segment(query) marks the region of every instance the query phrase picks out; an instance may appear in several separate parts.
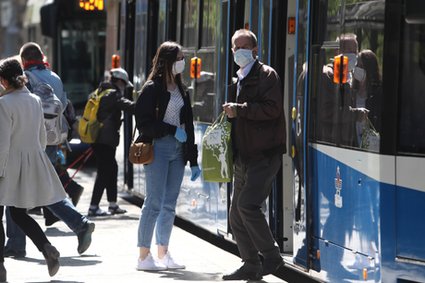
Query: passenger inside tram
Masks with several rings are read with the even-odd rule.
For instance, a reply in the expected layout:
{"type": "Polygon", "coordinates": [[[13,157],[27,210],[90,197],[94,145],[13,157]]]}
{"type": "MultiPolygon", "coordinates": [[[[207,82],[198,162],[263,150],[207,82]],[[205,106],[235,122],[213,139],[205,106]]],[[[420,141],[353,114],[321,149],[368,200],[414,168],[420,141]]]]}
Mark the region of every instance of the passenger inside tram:
{"type": "Polygon", "coordinates": [[[357,36],[351,33],[349,34],[343,34],[336,39],[339,44],[339,48],[336,52],[336,55],[341,54],[348,57],[348,77],[346,83],[334,83],[334,67],[331,58],[331,62],[323,66],[321,78],[321,83],[317,99],[317,139],[323,141],[339,145],[351,146],[355,146],[356,142],[354,136],[354,117],[352,109],[353,101],[353,97],[351,89],[353,78],[353,71],[355,67],[358,50],[357,36]]]}
{"type": "Polygon", "coordinates": [[[354,106],[352,110],[359,114],[356,116],[355,125],[357,144],[362,148],[377,151],[379,150],[379,135],[381,123],[382,84],[377,57],[374,52],[368,49],[362,51],[358,54],[356,67],[354,68],[353,75],[352,91],[354,95],[354,106]]]}

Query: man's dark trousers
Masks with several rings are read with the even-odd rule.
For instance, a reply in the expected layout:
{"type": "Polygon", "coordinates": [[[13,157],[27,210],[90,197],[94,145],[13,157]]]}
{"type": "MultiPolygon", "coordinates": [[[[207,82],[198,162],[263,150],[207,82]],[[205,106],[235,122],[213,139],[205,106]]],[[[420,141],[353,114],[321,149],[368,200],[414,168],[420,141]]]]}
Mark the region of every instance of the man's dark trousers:
{"type": "Polygon", "coordinates": [[[277,244],[274,239],[263,212],[262,211],[262,205],[269,195],[272,187],[272,182],[281,165],[281,156],[278,155],[270,157],[265,157],[247,162],[243,162],[240,158],[236,157],[235,164],[234,189],[230,213],[230,223],[242,260],[246,262],[256,263],[259,262],[258,252],[262,253],[264,257],[274,257],[279,256],[279,249],[277,244]]]}

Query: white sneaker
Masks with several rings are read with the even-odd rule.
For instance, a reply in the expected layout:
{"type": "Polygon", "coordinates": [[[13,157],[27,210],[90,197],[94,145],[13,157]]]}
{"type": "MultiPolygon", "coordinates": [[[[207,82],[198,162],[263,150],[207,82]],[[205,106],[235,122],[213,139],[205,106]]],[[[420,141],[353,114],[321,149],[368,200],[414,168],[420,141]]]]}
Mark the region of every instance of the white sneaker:
{"type": "Polygon", "coordinates": [[[158,262],[165,266],[169,269],[185,269],[185,265],[180,264],[178,263],[172,258],[170,253],[168,251],[165,256],[162,259],[158,258],[158,262]]]}
{"type": "Polygon", "coordinates": [[[167,268],[166,266],[153,258],[151,254],[148,254],[148,255],[144,260],[138,259],[137,270],[148,271],[157,271],[166,270],[167,268]]]}

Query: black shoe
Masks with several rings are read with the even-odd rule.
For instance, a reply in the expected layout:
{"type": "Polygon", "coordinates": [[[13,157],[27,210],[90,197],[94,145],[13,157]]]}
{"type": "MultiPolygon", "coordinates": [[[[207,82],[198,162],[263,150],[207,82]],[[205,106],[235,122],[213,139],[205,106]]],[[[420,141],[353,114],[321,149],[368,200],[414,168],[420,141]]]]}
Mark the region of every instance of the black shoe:
{"type": "Polygon", "coordinates": [[[43,256],[44,256],[48,267],[48,271],[50,276],[54,276],[58,271],[60,266],[59,261],[60,254],[55,247],[50,244],[51,243],[46,243],[43,248],[43,252],[42,250],[43,256]]]}
{"type": "Polygon", "coordinates": [[[44,209],[45,226],[48,227],[59,221],[61,220],[53,214],[50,210],[46,209],[44,209]]]}
{"type": "Polygon", "coordinates": [[[7,247],[5,247],[4,250],[4,257],[9,257],[20,258],[24,258],[26,255],[26,251],[16,251],[7,247]]]}
{"type": "Polygon", "coordinates": [[[262,279],[261,270],[261,265],[257,265],[246,263],[244,265],[232,273],[227,275],[223,275],[222,279],[225,280],[260,280],[262,279]]]}
{"type": "Polygon", "coordinates": [[[127,212],[125,209],[121,209],[118,205],[116,206],[109,206],[108,209],[109,213],[113,214],[111,215],[118,214],[123,214],[127,212]]]}
{"type": "Polygon", "coordinates": [[[0,282],[7,282],[7,272],[4,266],[4,262],[0,262],[0,282]]]}
{"type": "Polygon", "coordinates": [[[73,181],[67,186],[67,187],[66,191],[70,197],[73,204],[76,207],[81,197],[84,190],[84,187],[73,181]]]}
{"type": "Polygon", "coordinates": [[[98,207],[93,209],[91,208],[89,208],[87,216],[88,215],[89,217],[106,216],[110,215],[110,213],[106,211],[104,211],[98,207]]]}
{"type": "Polygon", "coordinates": [[[284,263],[282,257],[278,256],[280,257],[272,258],[264,258],[263,262],[263,266],[262,275],[264,276],[269,274],[273,274],[275,272],[281,267],[285,264],[284,263]]]}
{"type": "Polygon", "coordinates": [[[86,223],[86,227],[84,231],[81,232],[77,235],[78,239],[78,246],[77,250],[79,254],[81,254],[85,252],[89,247],[91,243],[92,239],[91,236],[95,228],[95,223],[91,222],[87,222],[89,223],[86,223]]]}
{"type": "Polygon", "coordinates": [[[34,208],[30,209],[26,212],[29,214],[38,215],[43,215],[41,208],[42,207],[36,207],[34,208]]]}

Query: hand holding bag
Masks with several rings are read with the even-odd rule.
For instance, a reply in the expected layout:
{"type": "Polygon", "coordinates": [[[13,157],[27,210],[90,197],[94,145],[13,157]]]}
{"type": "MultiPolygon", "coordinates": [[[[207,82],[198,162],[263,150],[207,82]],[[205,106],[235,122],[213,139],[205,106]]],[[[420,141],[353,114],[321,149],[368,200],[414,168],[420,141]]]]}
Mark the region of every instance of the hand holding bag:
{"type": "Polygon", "coordinates": [[[153,161],[154,155],[154,151],[153,144],[151,143],[137,142],[138,139],[134,140],[135,133],[136,131],[136,126],[133,131],[132,142],[129,149],[129,161],[133,164],[149,164],[153,161]]]}

